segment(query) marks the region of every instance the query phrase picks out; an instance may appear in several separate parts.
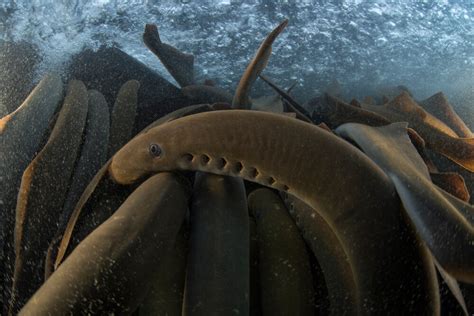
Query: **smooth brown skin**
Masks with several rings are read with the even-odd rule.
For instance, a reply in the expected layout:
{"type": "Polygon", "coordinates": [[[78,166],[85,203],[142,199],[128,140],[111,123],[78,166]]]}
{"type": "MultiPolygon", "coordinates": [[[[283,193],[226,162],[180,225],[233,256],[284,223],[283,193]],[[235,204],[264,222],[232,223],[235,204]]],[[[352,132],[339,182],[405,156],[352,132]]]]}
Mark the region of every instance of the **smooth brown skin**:
{"type": "Polygon", "coordinates": [[[146,295],[153,281],[158,278],[159,266],[174,244],[185,215],[190,191],[175,174],[161,173],[147,180],[131,194],[114,215],[92,232],[71,254],[34,295],[20,312],[19,315],[70,315],[93,314],[131,314],[146,295]]]}
{"type": "Polygon", "coordinates": [[[309,256],[305,243],[297,227],[289,215],[285,205],[278,194],[267,188],[259,188],[248,195],[248,205],[256,220],[259,252],[259,270],[261,306],[263,315],[315,315],[315,296],[309,256]]]}
{"type": "Polygon", "coordinates": [[[357,143],[367,155],[380,166],[393,181],[407,213],[409,217],[414,224],[418,233],[443,268],[458,280],[470,283],[474,283],[474,222],[471,218],[474,214],[474,207],[459,200],[455,205],[443,195],[433,184],[430,180],[428,170],[407,135],[407,123],[396,123],[383,127],[372,127],[360,124],[349,123],[339,127],[336,131],[340,135],[357,143]],[[464,212],[470,212],[472,216],[465,216],[464,212]],[[463,205],[464,211],[457,205],[463,205]]]}
{"type": "MultiPolygon", "coordinates": [[[[83,192],[70,217],[59,246],[58,249],[58,253],[54,265],[54,269],[57,269],[61,263],[67,251],[73,232],[75,226],[84,206],[91,196],[101,180],[107,173],[111,160],[110,158],[96,174],[83,192]]],[[[152,128],[180,117],[203,111],[210,111],[213,109],[208,105],[194,105],[185,107],[166,115],[147,126],[141,133],[143,133],[152,128]]]]}
{"type": "Polygon", "coordinates": [[[138,90],[141,84],[136,80],[130,80],[123,84],[118,93],[112,112],[110,120],[110,135],[108,147],[108,157],[110,157],[127,142],[131,139],[135,120],[138,98],[138,90]]]}
{"type": "Polygon", "coordinates": [[[171,75],[181,87],[189,86],[194,84],[194,55],[183,53],[174,47],[161,41],[159,35],[157,26],[153,24],[146,24],[143,36],[143,40],[145,44],[160,60],[171,75]]]}
{"type": "Polygon", "coordinates": [[[88,97],[85,85],[80,81],[71,81],[68,86],[68,91],[54,128],[46,145],[26,169],[23,175],[17,203],[14,238],[15,252],[15,262],[10,309],[11,314],[17,312],[42,283],[44,262],[49,244],[54,236],[74,168],[75,162],[79,151],[88,110],[88,97]]]}
{"type": "Polygon", "coordinates": [[[420,102],[420,105],[427,111],[442,121],[455,131],[459,137],[466,138],[470,138],[474,137],[474,135],[464,122],[458,115],[455,111],[442,92],[438,92],[432,96],[420,102]]]}
{"type": "Polygon", "coordinates": [[[252,86],[258,76],[266,67],[272,51],[272,45],[275,40],[288,24],[288,20],[286,19],[278,25],[265,39],[260,46],[256,54],[247,67],[241,78],[234,95],[232,103],[232,107],[238,109],[249,109],[250,105],[249,94],[252,86]]]}
{"type": "Polygon", "coordinates": [[[283,199],[288,208],[291,215],[317,260],[321,268],[328,293],[329,307],[328,313],[332,315],[351,315],[357,313],[358,302],[356,285],[354,277],[354,273],[352,269],[346,253],[342,246],[340,241],[336,234],[320,214],[302,201],[286,193],[280,193],[283,199]]]}
{"type": "Polygon", "coordinates": [[[13,246],[13,234],[16,202],[22,175],[25,169],[40,149],[44,133],[48,130],[49,124],[63,97],[63,84],[60,77],[54,74],[47,74],[32,91],[26,100],[13,112],[0,119],[0,174],[2,178],[0,194],[0,199],[3,203],[0,207],[0,250],[0,307],[9,305],[4,301],[4,286],[9,287],[13,270],[14,251],[13,246]]]}
{"type": "Polygon", "coordinates": [[[196,173],[190,212],[190,226],[189,249],[186,276],[186,281],[182,315],[248,315],[249,311],[249,232],[247,199],[243,180],[239,178],[229,177],[206,173],[196,173]]]}
{"type": "MultiPolygon", "coordinates": [[[[356,309],[361,312],[390,310],[403,312],[411,308],[409,301],[401,303],[399,287],[411,286],[413,268],[422,258],[421,250],[403,231],[403,221],[399,201],[391,181],[376,164],[348,143],[313,125],[276,114],[255,111],[237,110],[227,110],[196,114],[175,120],[151,129],[132,140],[115,155],[109,167],[110,174],[117,183],[130,184],[147,175],[166,170],[196,170],[239,177],[295,195],[320,212],[336,234],[348,256],[355,275],[359,305],[356,309]],[[149,147],[153,144],[160,145],[161,153],[159,157],[151,155],[149,147]],[[390,264],[379,258],[389,258],[390,264]]],[[[413,290],[423,296],[427,291],[422,284],[413,290]]],[[[429,273],[423,270],[419,274],[429,273]]]]}
{"type": "Polygon", "coordinates": [[[457,134],[445,124],[416,104],[407,92],[402,92],[400,95],[385,105],[379,106],[371,106],[366,104],[362,104],[363,108],[378,114],[392,122],[408,122],[410,127],[417,131],[425,141],[428,148],[440,153],[469,171],[474,172],[474,138],[458,138],[457,134]]]}
{"type": "Polygon", "coordinates": [[[468,203],[470,199],[470,195],[465,183],[464,178],[460,174],[453,172],[440,172],[434,173],[430,172],[430,177],[433,183],[442,189],[463,201],[468,203]]]}

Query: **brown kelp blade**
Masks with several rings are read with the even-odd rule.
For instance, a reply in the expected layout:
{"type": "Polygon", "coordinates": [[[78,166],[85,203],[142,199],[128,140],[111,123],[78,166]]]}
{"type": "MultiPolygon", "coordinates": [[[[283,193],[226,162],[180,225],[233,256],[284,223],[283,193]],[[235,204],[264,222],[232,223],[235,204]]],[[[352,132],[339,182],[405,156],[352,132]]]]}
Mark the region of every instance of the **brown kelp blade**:
{"type": "Polygon", "coordinates": [[[413,146],[406,133],[407,123],[397,123],[382,127],[372,127],[359,124],[349,123],[339,127],[337,131],[340,135],[353,141],[386,172],[393,182],[409,217],[414,224],[418,233],[436,258],[446,271],[459,280],[472,283],[474,282],[474,234],[474,223],[469,217],[464,215],[465,209],[470,209],[474,214],[474,207],[464,203],[464,212],[456,205],[450,202],[430,180],[427,168],[413,146]]]}
{"type": "MultiPolygon", "coordinates": [[[[74,209],[70,217],[59,246],[58,249],[58,253],[54,265],[54,269],[57,269],[63,260],[66,254],[75,225],[81,213],[82,209],[91,196],[98,184],[107,173],[112,157],[108,160],[96,174],[83,192],[74,209]]],[[[211,106],[204,104],[206,105],[194,105],[182,108],[166,115],[152,123],[141,131],[138,135],[145,133],[150,129],[183,116],[190,115],[194,113],[198,113],[212,110],[211,106]]]]}
{"type": "Polygon", "coordinates": [[[205,173],[197,173],[194,185],[190,214],[190,226],[189,251],[186,276],[185,295],[183,306],[183,315],[211,315],[217,311],[223,315],[247,313],[249,309],[249,235],[247,202],[244,184],[242,179],[235,177],[227,177],[205,173]]]}
{"type": "Polygon", "coordinates": [[[171,75],[181,87],[189,86],[194,84],[194,56],[180,51],[174,47],[168,44],[162,42],[159,36],[158,29],[155,24],[146,24],[143,36],[143,40],[145,44],[161,61],[171,75]]]}
{"type": "Polygon", "coordinates": [[[133,312],[146,295],[151,285],[151,280],[156,279],[160,264],[175,242],[176,236],[184,220],[190,191],[175,174],[161,173],[147,180],[133,192],[116,212],[116,213],[84,239],[59,268],[50,277],[21,310],[19,315],[59,315],[78,314],[129,313],[133,312]]]}
{"type": "Polygon", "coordinates": [[[312,116],[316,123],[324,122],[330,127],[334,129],[343,124],[351,122],[356,123],[360,123],[372,126],[381,126],[390,124],[391,122],[387,119],[379,115],[364,109],[348,104],[337,98],[326,93],[319,97],[311,99],[308,103],[309,108],[314,109],[312,116]]]}
{"type": "Polygon", "coordinates": [[[301,106],[287,93],[281,89],[269,79],[265,76],[261,74],[258,76],[264,81],[271,87],[286,101],[290,108],[291,112],[292,112],[296,113],[296,117],[301,120],[305,121],[312,124],[313,122],[310,118],[310,117],[306,110],[301,106]]]}
{"type": "Polygon", "coordinates": [[[321,268],[327,288],[330,314],[335,315],[349,315],[357,313],[358,298],[354,272],[352,268],[347,254],[342,246],[337,234],[318,212],[302,201],[286,193],[281,193],[281,196],[287,207],[291,216],[298,227],[303,237],[316,258],[321,268]],[[340,302],[346,302],[341,305],[340,302]]]}
{"type": "Polygon", "coordinates": [[[110,119],[110,136],[108,146],[108,156],[109,158],[120,148],[127,142],[130,140],[135,122],[135,118],[137,109],[138,91],[140,84],[137,80],[130,80],[123,84],[118,93],[112,112],[110,119]]]}
{"type": "Polygon", "coordinates": [[[0,208],[2,215],[0,219],[0,305],[7,306],[7,302],[3,302],[4,288],[11,282],[10,278],[12,271],[13,259],[13,236],[16,201],[23,172],[40,148],[44,135],[47,131],[54,113],[63,97],[63,84],[59,75],[47,74],[32,91],[26,100],[13,112],[0,119],[0,172],[1,178],[0,201],[2,201],[0,208]]]}
{"type": "Polygon", "coordinates": [[[424,139],[428,148],[438,152],[469,171],[474,172],[474,138],[458,138],[457,134],[449,127],[444,123],[426,111],[413,100],[407,92],[403,92],[385,105],[377,106],[363,105],[367,110],[372,111],[382,116],[392,122],[408,122],[410,127],[417,131],[424,139]]]}
{"type": "Polygon", "coordinates": [[[36,290],[43,280],[43,272],[44,260],[49,245],[54,236],[59,221],[60,215],[80,148],[88,110],[88,99],[86,87],[82,82],[73,80],[69,83],[67,94],[55,125],[45,146],[26,169],[23,175],[17,203],[14,241],[15,247],[15,266],[12,290],[11,311],[16,312],[36,290]]]}
{"type": "Polygon", "coordinates": [[[433,183],[445,191],[462,200],[463,201],[468,203],[470,199],[470,195],[463,177],[459,174],[454,172],[430,172],[430,177],[433,183]]]}
{"type": "Polygon", "coordinates": [[[277,193],[267,188],[259,188],[248,195],[248,203],[250,211],[254,213],[257,225],[257,230],[259,253],[260,298],[263,315],[315,315],[315,299],[309,255],[304,241],[298,229],[289,214],[285,205],[277,193]]]}
{"type": "MultiPolygon", "coordinates": [[[[66,199],[63,206],[63,210],[56,235],[54,244],[59,244],[63,233],[62,228],[64,228],[82,194],[95,175],[107,159],[107,149],[109,138],[109,111],[106,100],[102,94],[95,90],[89,90],[88,95],[89,110],[87,118],[86,129],[84,133],[84,138],[81,150],[80,157],[75,165],[75,169],[66,199]]],[[[46,261],[51,262],[47,269],[52,272],[56,252],[56,248],[50,248],[46,261]]],[[[45,273],[46,279],[50,273],[45,273]]]]}
{"type": "Polygon", "coordinates": [[[469,138],[474,137],[474,135],[464,122],[455,111],[451,105],[448,101],[446,97],[442,92],[438,92],[432,96],[420,102],[420,105],[427,111],[445,123],[457,133],[459,137],[465,138],[469,138]]]}
{"type": "Polygon", "coordinates": [[[191,100],[191,104],[210,104],[218,102],[232,103],[232,94],[225,90],[216,86],[202,85],[192,85],[181,88],[181,90],[185,96],[191,100]]]}
{"type": "Polygon", "coordinates": [[[249,95],[251,88],[257,77],[263,70],[266,66],[270,57],[272,49],[272,45],[276,38],[284,29],[288,25],[288,20],[286,19],[278,25],[266,38],[259,47],[256,54],[247,67],[242,76],[235,92],[232,103],[232,108],[243,109],[248,109],[250,105],[249,95]]]}

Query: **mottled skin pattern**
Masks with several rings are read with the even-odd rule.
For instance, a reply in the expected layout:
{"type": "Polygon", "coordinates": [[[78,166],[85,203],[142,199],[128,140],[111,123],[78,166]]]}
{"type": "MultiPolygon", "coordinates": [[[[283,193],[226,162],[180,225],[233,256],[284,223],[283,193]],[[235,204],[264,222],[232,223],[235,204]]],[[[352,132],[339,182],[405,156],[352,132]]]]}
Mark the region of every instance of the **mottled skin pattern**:
{"type": "Polygon", "coordinates": [[[407,229],[400,211],[400,203],[392,183],[378,166],[354,147],[335,136],[313,125],[275,114],[242,110],[228,110],[202,113],[175,120],[153,128],[133,139],[113,157],[109,169],[112,179],[123,184],[130,184],[147,175],[166,170],[194,170],[239,177],[292,194],[305,202],[320,213],[340,239],[354,272],[360,313],[390,311],[417,313],[430,309],[435,313],[440,309],[436,299],[437,285],[423,251],[415,241],[414,233],[407,229]],[[400,287],[412,289],[410,291],[399,291],[400,287]]]}

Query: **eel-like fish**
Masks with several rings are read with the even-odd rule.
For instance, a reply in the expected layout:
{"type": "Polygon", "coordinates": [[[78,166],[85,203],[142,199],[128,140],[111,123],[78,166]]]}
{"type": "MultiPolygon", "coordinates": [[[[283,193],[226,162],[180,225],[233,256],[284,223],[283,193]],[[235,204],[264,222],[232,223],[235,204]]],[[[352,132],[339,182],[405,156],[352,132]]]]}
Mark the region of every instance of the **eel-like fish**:
{"type": "Polygon", "coordinates": [[[118,93],[112,112],[110,119],[110,136],[108,144],[108,157],[111,157],[120,148],[131,139],[134,126],[138,99],[138,90],[141,84],[136,80],[130,80],[123,84],[118,93]]]}
{"type": "Polygon", "coordinates": [[[428,170],[407,135],[407,123],[396,123],[383,127],[372,127],[360,124],[349,123],[339,127],[336,131],[344,137],[356,142],[369,157],[380,166],[392,180],[410,219],[414,224],[418,233],[444,269],[458,280],[474,284],[474,207],[460,200],[454,205],[430,180],[428,170]],[[461,209],[457,204],[464,205],[461,209]]]}
{"type": "Polygon", "coordinates": [[[197,173],[194,185],[190,214],[190,227],[189,250],[182,315],[248,315],[249,307],[249,234],[247,201],[243,179],[204,173],[197,173]]]}
{"type": "Polygon", "coordinates": [[[191,54],[184,53],[170,45],[162,42],[159,35],[157,26],[154,24],[146,24],[143,36],[143,40],[145,44],[160,60],[171,75],[181,87],[189,86],[194,84],[194,56],[191,54]]]}
{"type": "MultiPolygon", "coordinates": [[[[108,172],[117,183],[130,184],[147,175],[166,170],[195,170],[239,177],[292,194],[304,201],[320,213],[337,235],[347,255],[354,273],[359,305],[355,308],[362,313],[390,310],[404,312],[412,305],[398,299],[400,287],[413,287],[411,277],[415,264],[423,259],[422,250],[414,241],[415,237],[404,232],[404,224],[399,201],[392,183],[382,170],[364,154],[348,143],[316,126],[280,115],[258,111],[238,110],[224,110],[197,114],[175,120],[151,129],[135,138],[126,145],[113,157],[108,172]]],[[[427,293],[432,296],[437,290],[436,285],[429,282],[416,288],[422,298],[427,293]]],[[[430,271],[421,270],[417,273],[426,274],[426,279],[430,281],[430,271]]]]}
{"type": "Polygon", "coordinates": [[[1,150],[0,159],[0,202],[0,211],[2,215],[0,219],[0,306],[7,306],[6,301],[2,305],[4,285],[11,283],[5,275],[12,273],[13,257],[13,236],[16,201],[23,172],[39,149],[44,134],[47,130],[54,113],[63,97],[63,84],[60,77],[54,74],[50,74],[45,76],[33,90],[25,101],[15,111],[0,119],[0,146],[1,150]],[[8,256],[3,256],[5,250],[8,256]]]}
{"type": "Polygon", "coordinates": [[[305,243],[297,227],[289,215],[285,205],[278,194],[267,188],[260,188],[249,194],[248,199],[249,210],[253,213],[257,223],[257,230],[259,254],[260,296],[262,315],[315,315],[315,296],[309,256],[307,252],[305,243]]]}
{"type": "Polygon", "coordinates": [[[53,238],[57,227],[75,163],[79,151],[88,110],[88,98],[86,86],[80,81],[73,80],[69,83],[67,94],[55,125],[46,144],[26,169],[23,174],[17,202],[15,229],[14,233],[15,261],[12,290],[11,311],[17,312],[40,286],[43,281],[44,273],[44,262],[49,244],[53,238]]]}
{"type": "MultiPolygon", "coordinates": [[[[77,203],[70,217],[59,246],[58,249],[58,253],[54,265],[54,269],[57,269],[66,254],[73,232],[74,228],[84,206],[91,196],[99,183],[107,173],[111,160],[110,158],[96,174],[89,184],[87,186],[77,203]]],[[[166,115],[147,126],[141,133],[143,133],[150,129],[180,117],[193,114],[212,110],[211,106],[206,104],[202,105],[194,105],[182,108],[166,115]]]]}
{"type": "Polygon", "coordinates": [[[153,281],[158,278],[159,266],[174,244],[185,215],[190,191],[176,175],[169,173],[160,173],[144,182],[131,194],[114,215],[96,229],[84,240],[79,245],[24,306],[18,315],[50,315],[103,314],[107,313],[122,314],[131,314],[138,306],[148,292],[153,281]]]}
{"type": "Polygon", "coordinates": [[[402,92],[400,95],[385,105],[379,106],[373,106],[362,103],[362,107],[380,115],[392,122],[408,122],[411,128],[415,130],[422,136],[426,143],[427,147],[440,153],[469,171],[474,172],[474,138],[459,138],[457,134],[443,122],[427,112],[414,101],[407,92],[402,92]]]}
{"type": "Polygon", "coordinates": [[[286,19],[278,25],[265,39],[262,43],[248,66],[242,76],[235,92],[232,103],[232,108],[243,109],[250,109],[250,104],[249,93],[252,86],[258,76],[265,68],[271,55],[272,45],[275,40],[288,24],[288,20],[286,19]]]}
{"type": "Polygon", "coordinates": [[[427,111],[442,121],[455,131],[459,137],[466,138],[470,138],[474,137],[474,135],[464,122],[458,115],[455,111],[442,92],[438,92],[432,96],[420,102],[420,105],[427,111]]]}
{"type": "Polygon", "coordinates": [[[109,136],[109,112],[106,100],[102,94],[96,90],[88,90],[88,100],[89,108],[87,117],[86,128],[80,156],[76,164],[66,199],[62,208],[63,209],[56,234],[54,245],[48,252],[47,263],[45,271],[45,280],[52,273],[54,260],[57,251],[56,246],[63,233],[63,230],[84,190],[93,178],[96,173],[107,160],[107,151],[109,136]]]}
{"type": "Polygon", "coordinates": [[[152,284],[150,289],[140,306],[138,310],[138,315],[181,315],[182,311],[186,270],[188,245],[188,233],[184,223],[176,237],[175,243],[170,252],[165,255],[163,260],[158,266],[157,279],[151,280],[152,284]]]}

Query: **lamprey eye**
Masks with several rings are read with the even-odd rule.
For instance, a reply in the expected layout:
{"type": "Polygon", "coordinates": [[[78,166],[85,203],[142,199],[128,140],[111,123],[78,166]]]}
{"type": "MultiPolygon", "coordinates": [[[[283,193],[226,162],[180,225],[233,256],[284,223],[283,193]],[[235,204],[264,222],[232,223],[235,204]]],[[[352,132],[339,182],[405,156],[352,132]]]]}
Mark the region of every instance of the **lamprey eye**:
{"type": "Polygon", "coordinates": [[[154,157],[160,157],[162,153],[162,150],[160,146],[156,144],[151,144],[149,148],[149,153],[154,157]]]}

